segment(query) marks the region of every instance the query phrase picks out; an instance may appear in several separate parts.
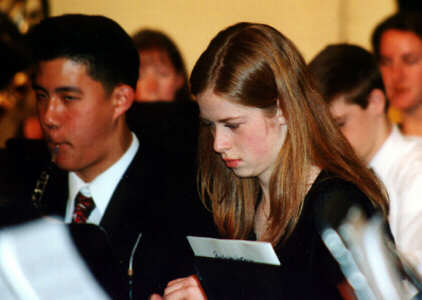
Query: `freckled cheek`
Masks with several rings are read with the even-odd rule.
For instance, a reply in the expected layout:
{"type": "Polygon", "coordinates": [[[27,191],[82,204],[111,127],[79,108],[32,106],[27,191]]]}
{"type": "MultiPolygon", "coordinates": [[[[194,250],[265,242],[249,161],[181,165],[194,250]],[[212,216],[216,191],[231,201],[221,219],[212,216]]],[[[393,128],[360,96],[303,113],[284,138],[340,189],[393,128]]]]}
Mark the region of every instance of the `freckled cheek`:
{"type": "Polygon", "coordinates": [[[275,143],[273,143],[267,138],[269,137],[261,136],[248,136],[246,140],[248,144],[248,152],[257,159],[262,159],[266,157],[274,151],[275,143]]]}

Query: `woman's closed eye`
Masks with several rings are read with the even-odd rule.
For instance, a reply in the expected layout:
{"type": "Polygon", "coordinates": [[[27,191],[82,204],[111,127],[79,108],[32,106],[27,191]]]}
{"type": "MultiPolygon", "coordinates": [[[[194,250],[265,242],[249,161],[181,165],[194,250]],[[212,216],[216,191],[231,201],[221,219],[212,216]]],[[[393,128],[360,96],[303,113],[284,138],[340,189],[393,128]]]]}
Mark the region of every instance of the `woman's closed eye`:
{"type": "Polygon", "coordinates": [[[225,124],[224,126],[231,129],[237,129],[240,125],[240,123],[225,123],[225,124]]]}
{"type": "Polygon", "coordinates": [[[212,134],[215,130],[215,124],[212,122],[202,119],[200,121],[200,125],[205,128],[208,128],[208,131],[209,129],[212,134]]]}
{"type": "Polygon", "coordinates": [[[204,127],[211,127],[212,123],[212,122],[202,119],[200,121],[200,125],[204,127]]]}

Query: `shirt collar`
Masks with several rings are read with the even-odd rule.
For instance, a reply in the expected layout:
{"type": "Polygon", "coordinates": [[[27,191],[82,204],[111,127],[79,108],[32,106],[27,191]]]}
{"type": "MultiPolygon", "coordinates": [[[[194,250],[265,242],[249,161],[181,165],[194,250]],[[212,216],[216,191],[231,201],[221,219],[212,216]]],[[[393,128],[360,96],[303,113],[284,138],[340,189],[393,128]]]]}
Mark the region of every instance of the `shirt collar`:
{"type": "Polygon", "coordinates": [[[390,167],[387,162],[391,161],[395,161],[396,157],[400,156],[402,152],[406,149],[402,147],[405,138],[395,124],[393,126],[392,130],[386,141],[385,141],[369,163],[369,167],[374,169],[377,174],[385,173],[385,169],[390,167]]]}
{"type": "Polygon", "coordinates": [[[125,172],[135,156],[139,148],[139,141],[135,134],[132,131],[132,142],[128,149],[120,159],[89,183],[86,183],[77,176],[75,172],[69,172],[69,198],[72,202],[81,188],[88,187],[89,193],[92,195],[85,195],[93,197],[97,209],[99,209],[101,216],[103,215],[118,183],[119,183],[125,172]]]}

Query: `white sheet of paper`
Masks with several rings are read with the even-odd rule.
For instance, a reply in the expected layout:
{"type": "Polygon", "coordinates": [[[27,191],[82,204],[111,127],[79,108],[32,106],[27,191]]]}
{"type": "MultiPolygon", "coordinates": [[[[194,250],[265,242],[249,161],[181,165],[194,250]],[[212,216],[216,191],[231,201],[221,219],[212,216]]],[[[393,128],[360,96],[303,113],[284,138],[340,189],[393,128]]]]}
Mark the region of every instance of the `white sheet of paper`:
{"type": "Polygon", "coordinates": [[[98,284],[73,244],[67,228],[62,224],[54,224],[50,221],[38,220],[33,222],[0,230],[0,300],[20,300],[24,299],[39,300],[71,300],[75,299],[108,300],[111,299],[98,284]]]}
{"type": "Polygon", "coordinates": [[[276,265],[280,265],[280,262],[271,244],[267,242],[221,239],[187,236],[190,245],[194,252],[195,256],[198,256],[212,258],[223,258],[248,261],[265,264],[276,265]]]}

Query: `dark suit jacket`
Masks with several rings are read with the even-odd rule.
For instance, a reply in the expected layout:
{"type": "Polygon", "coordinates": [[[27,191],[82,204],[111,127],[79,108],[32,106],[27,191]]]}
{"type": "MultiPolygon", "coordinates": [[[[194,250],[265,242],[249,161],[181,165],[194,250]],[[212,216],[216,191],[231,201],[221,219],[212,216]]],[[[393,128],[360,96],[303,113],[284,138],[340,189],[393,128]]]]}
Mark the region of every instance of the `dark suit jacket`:
{"type": "MultiPolygon", "coordinates": [[[[106,235],[114,257],[111,261],[116,262],[118,271],[123,277],[127,276],[130,255],[139,234],[147,232],[158,236],[167,232],[167,216],[169,212],[166,198],[168,183],[165,161],[165,155],[157,152],[141,141],[140,148],[116,188],[107,207],[100,224],[106,235]]],[[[42,209],[33,215],[54,215],[64,219],[66,203],[68,196],[68,172],[55,168],[52,173],[42,200],[42,209]]],[[[73,235],[81,251],[94,273],[100,273],[101,266],[97,266],[99,262],[92,262],[96,254],[90,252],[99,250],[91,249],[90,242],[83,235],[88,234],[84,230],[76,229],[77,233],[73,235]]],[[[103,246],[107,248],[108,244],[103,246]]]]}
{"type": "MultiPolygon", "coordinates": [[[[162,189],[167,185],[167,179],[165,174],[160,173],[165,171],[165,167],[160,165],[163,159],[160,155],[146,145],[142,143],[138,152],[129,166],[116,188],[112,196],[101,221],[99,226],[104,229],[108,236],[115,252],[119,259],[120,264],[126,266],[129,258],[131,249],[135,243],[137,236],[143,231],[158,230],[157,225],[159,220],[166,213],[165,201],[166,189],[162,189]]],[[[68,172],[55,169],[48,183],[43,200],[44,208],[40,213],[43,215],[55,215],[60,217],[64,217],[66,204],[68,196],[68,172]]]]}
{"type": "MultiPolygon", "coordinates": [[[[137,238],[141,232],[142,237],[134,256],[134,299],[146,299],[152,292],[161,292],[169,280],[195,273],[190,262],[192,254],[185,240],[186,234],[197,234],[206,235],[214,229],[211,215],[205,211],[197,197],[191,168],[180,169],[182,163],[168,162],[169,155],[161,149],[157,149],[141,138],[139,150],[117,186],[101,221],[98,232],[91,228],[75,225],[70,226],[76,244],[94,274],[109,294],[118,299],[127,299],[128,289],[128,274],[129,259],[137,238]]],[[[23,221],[43,216],[52,215],[64,218],[66,203],[68,196],[68,172],[53,167],[41,204],[41,209],[36,209],[26,200],[18,214],[26,217],[23,221]]]]}

